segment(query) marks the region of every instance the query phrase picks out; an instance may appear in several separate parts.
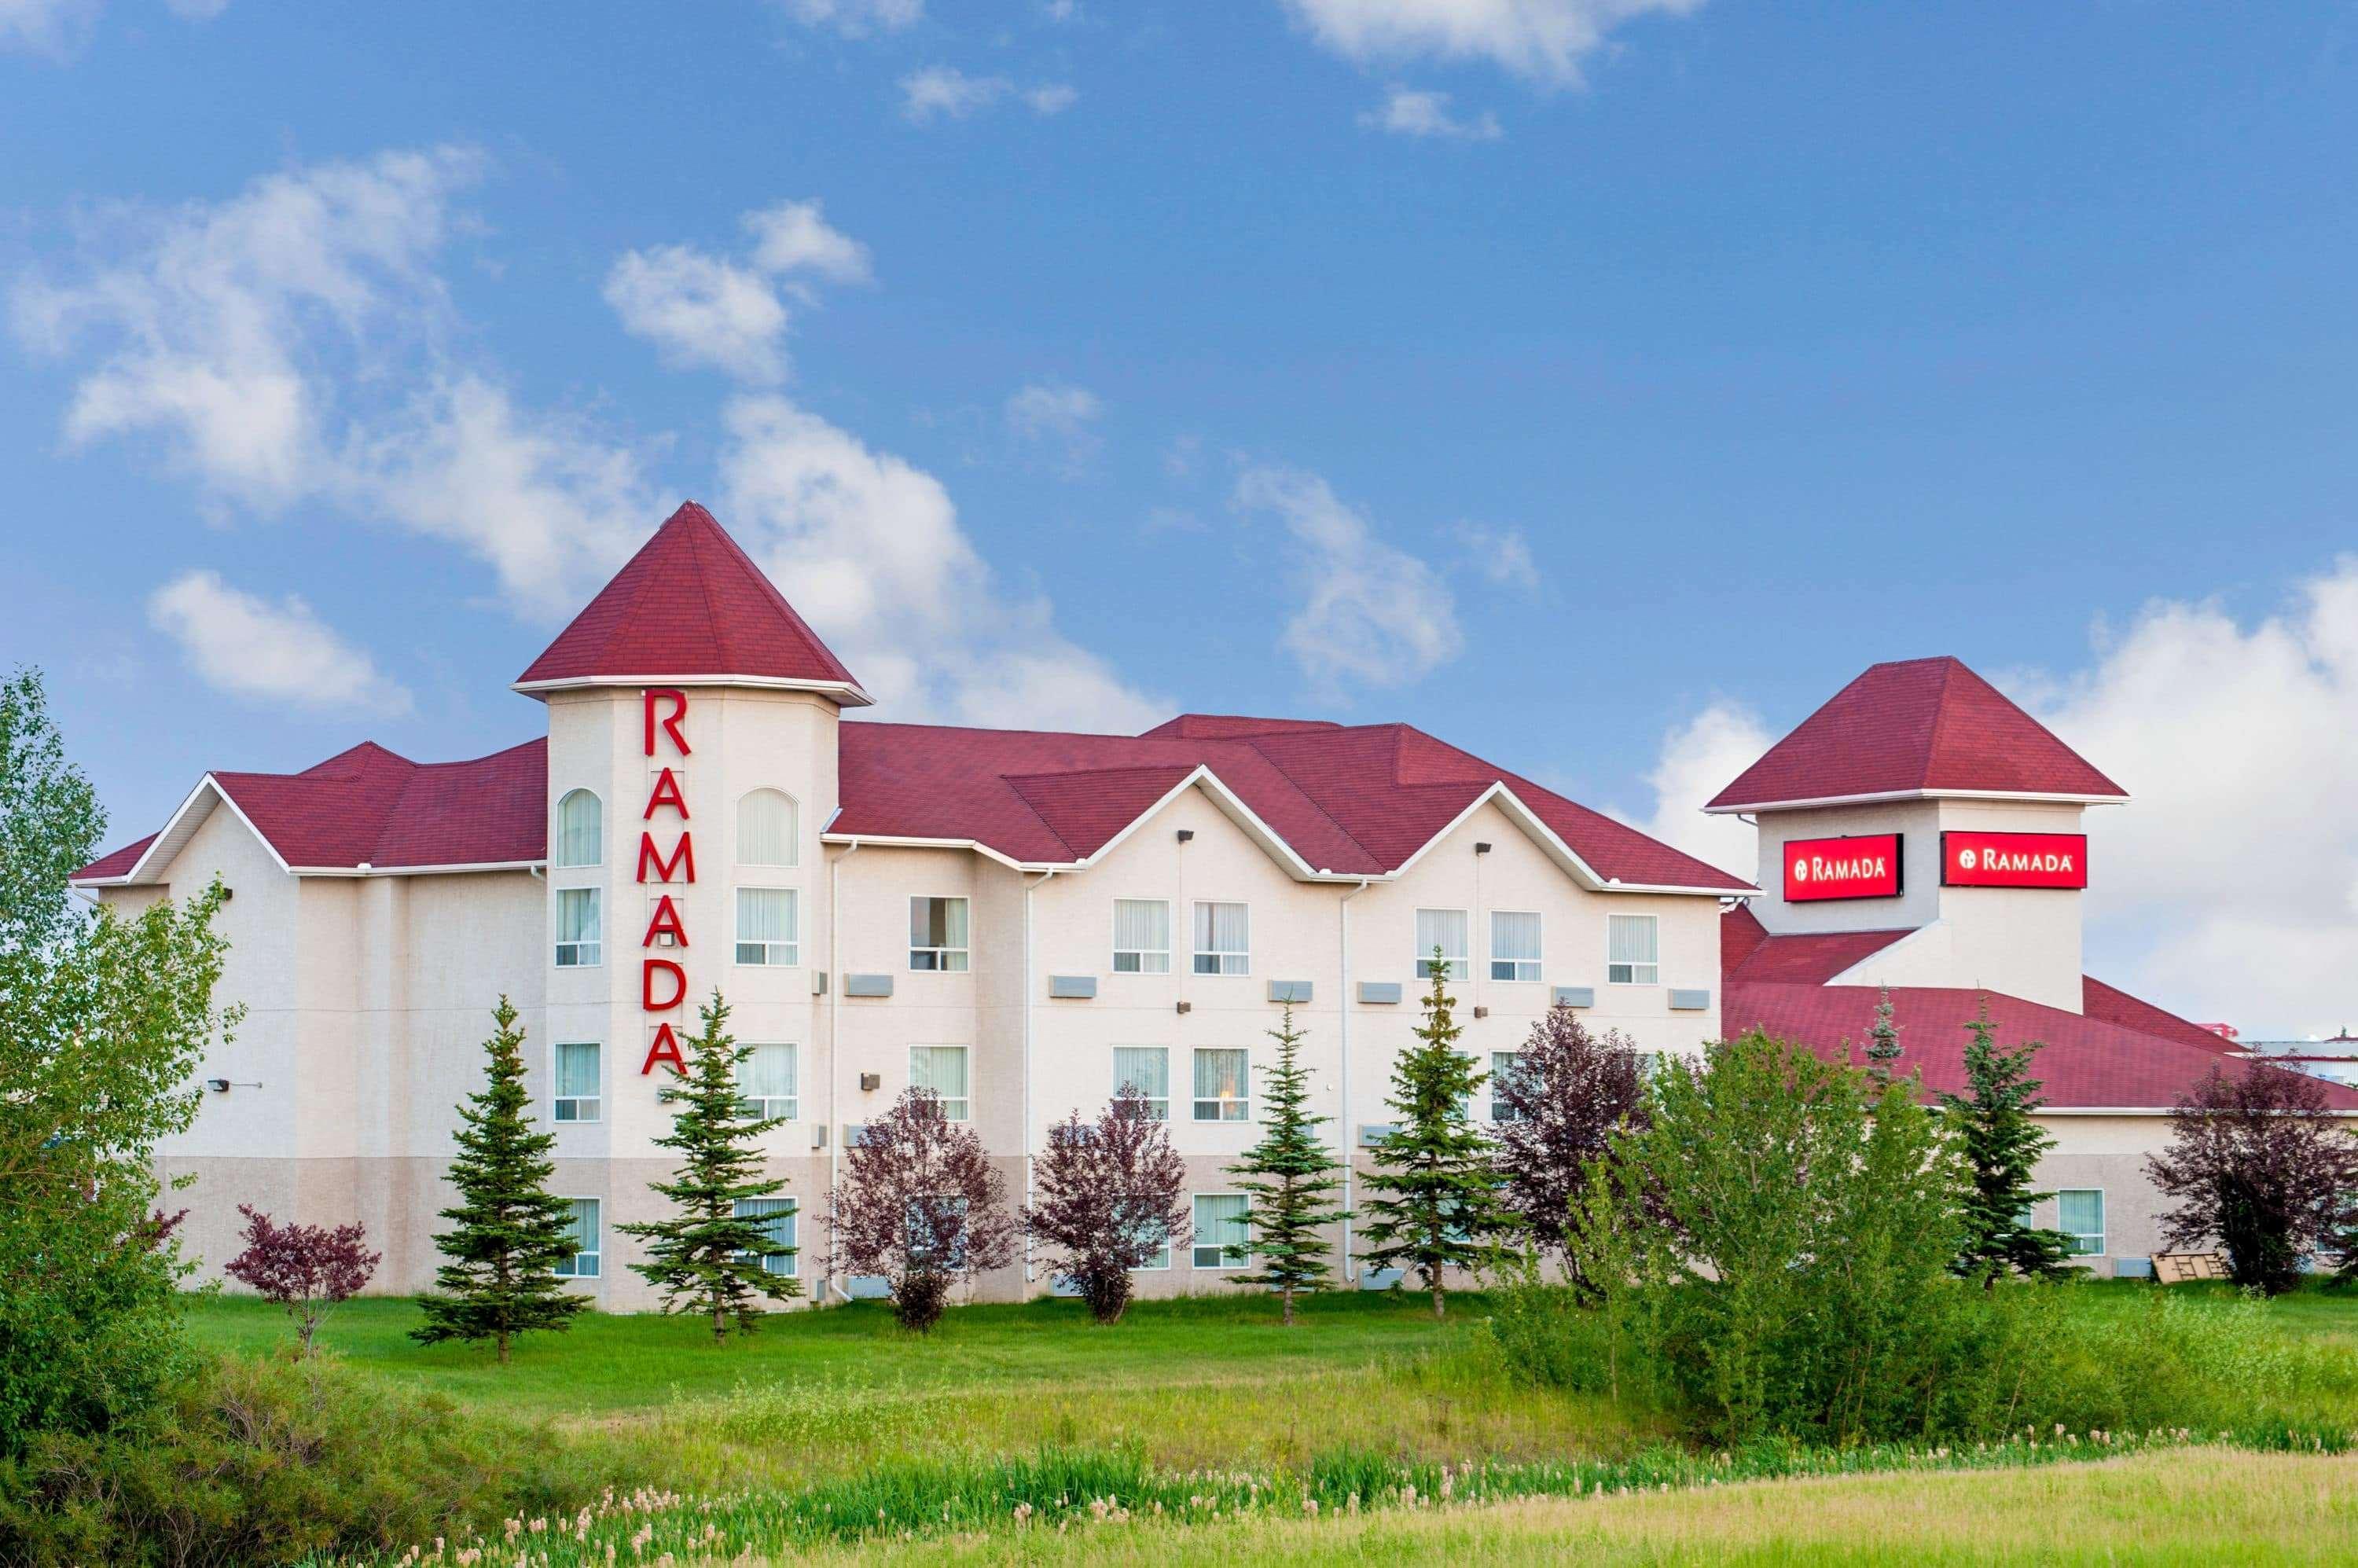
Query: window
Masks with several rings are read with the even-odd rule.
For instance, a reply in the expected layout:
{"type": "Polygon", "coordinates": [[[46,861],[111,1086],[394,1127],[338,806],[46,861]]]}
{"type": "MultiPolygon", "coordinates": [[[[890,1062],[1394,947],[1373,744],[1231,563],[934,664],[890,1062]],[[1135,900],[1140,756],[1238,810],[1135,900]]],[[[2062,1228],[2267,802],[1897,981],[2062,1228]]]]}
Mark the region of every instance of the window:
{"type": "Polygon", "coordinates": [[[1609,915],[1607,983],[1648,985],[1659,984],[1658,917],[1651,915],[1609,915]]]}
{"type": "Polygon", "coordinates": [[[1245,1121],[1250,1119],[1248,1088],[1249,1052],[1241,1048],[1199,1048],[1194,1052],[1194,1119],[1197,1121],[1245,1121]]]}
{"type": "Polygon", "coordinates": [[[774,789],[757,789],[741,797],[738,809],[737,836],[737,860],[742,865],[790,867],[797,865],[797,812],[793,799],[774,789]]]}
{"type": "Polygon", "coordinates": [[[739,1067],[739,1083],[749,1115],[763,1119],[795,1119],[798,1113],[798,1050],[793,1044],[756,1044],[750,1047],[751,1054],[739,1067]]]}
{"type": "Polygon", "coordinates": [[[1167,1228],[1158,1223],[1155,1227],[1160,1238],[1160,1245],[1147,1255],[1133,1271],[1157,1271],[1169,1270],[1172,1265],[1172,1255],[1167,1228]]]}
{"type": "Polygon", "coordinates": [[[913,1046],[910,1050],[910,1086],[914,1088],[931,1091],[940,1098],[945,1119],[951,1121],[970,1120],[970,1108],[968,1048],[961,1046],[913,1046]]]}
{"type": "Polygon", "coordinates": [[[1246,1218],[1250,1202],[1245,1195],[1197,1195],[1194,1199],[1194,1242],[1191,1260],[1195,1268],[1210,1269],[1248,1264],[1249,1236],[1246,1218]]]}
{"type": "Polygon", "coordinates": [[[2072,1256],[2102,1256],[2105,1250],[2104,1192],[2100,1189],[2058,1191],[2058,1228],[2071,1238],[2070,1252],[2072,1256]]]}
{"type": "Polygon", "coordinates": [[[585,788],[569,791],[559,802],[557,865],[563,868],[597,866],[602,864],[602,808],[599,796],[585,788]]]}
{"type": "Polygon", "coordinates": [[[1238,903],[1198,903],[1194,905],[1195,935],[1194,972],[1200,975],[1244,976],[1249,974],[1249,920],[1248,905],[1238,903]]]}
{"type": "Polygon", "coordinates": [[[601,963],[600,890],[594,888],[560,889],[557,893],[557,926],[555,957],[556,967],[596,967],[601,963]]]}
{"type": "Polygon", "coordinates": [[[1167,974],[1170,969],[1171,906],[1167,901],[1119,899],[1114,901],[1113,969],[1115,973],[1167,974]]]}
{"type": "Polygon", "coordinates": [[[1501,1123],[1519,1119],[1518,1114],[1500,1098],[1500,1088],[1502,1084],[1522,1071],[1525,1064],[1524,1053],[1517,1052],[1493,1052],[1490,1056],[1489,1088],[1489,1114],[1491,1122],[1501,1123]]]}
{"type": "Polygon", "coordinates": [[[736,963],[747,966],[793,966],[799,963],[797,892],[791,889],[741,887],[737,892],[737,935],[735,947],[736,963]]]}
{"type": "Polygon", "coordinates": [[[1114,1051],[1114,1087],[1117,1095],[1126,1087],[1134,1087],[1144,1100],[1153,1119],[1163,1121],[1169,1120],[1169,1052],[1165,1047],[1116,1047],[1114,1051]]]}
{"type": "Polygon", "coordinates": [[[912,1198],[904,1215],[905,1252],[913,1262],[933,1262],[939,1252],[938,1267],[958,1271],[967,1267],[968,1227],[968,1199],[954,1195],[912,1198]]]}
{"type": "Polygon", "coordinates": [[[600,1275],[600,1200],[592,1198],[570,1199],[572,1253],[555,1266],[554,1273],[561,1278],[592,1279],[600,1275]]]}
{"type": "Polygon", "coordinates": [[[763,1271],[770,1275],[791,1277],[796,1275],[797,1222],[796,1202],[792,1198],[736,1199],[733,1207],[733,1217],[758,1221],[764,1238],[763,1250],[740,1255],[758,1258],[763,1271]]]}
{"type": "Polygon", "coordinates": [[[1416,940],[1416,977],[1421,979],[1432,979],[1434,968],[1433,954],[1436,947],[1442,952],[1448,979],[1464,979],[1469,976],[1468,947],[1468,917],[1466,910],[1418,909],[1415,913],[1416,940]]]}
{"type": "Polygon", "coordinates": [[[556,1122],[595,1122],[600,1119],[600,1046],[595,1043],[560,1043],[555,1046],[553,1118],[556,1122]]]}
{"type": "Polygon", "coordinates": [[[1541,916],[1536,913],[1498,911],[1492,914],[1490,979],[1507,981],[1539,981],[1541,978],[1541,916]]]}
{"type": "Polygon", "coordinates": [[[964,898],[913,897],[910,902],[910,969],[964,973],[969,968],[968,934],[968,901],[964,898]]]}

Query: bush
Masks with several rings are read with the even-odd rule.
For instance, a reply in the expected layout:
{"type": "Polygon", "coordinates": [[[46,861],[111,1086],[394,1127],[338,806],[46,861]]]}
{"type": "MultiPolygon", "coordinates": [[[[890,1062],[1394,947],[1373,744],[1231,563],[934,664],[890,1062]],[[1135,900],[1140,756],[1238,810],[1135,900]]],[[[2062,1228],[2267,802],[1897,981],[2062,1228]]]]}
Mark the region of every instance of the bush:
{"type": "Polygon", "coordinates": [[[610,1481],[627,1486],[607,1455],[597,1476],[535,1426],[465,1412],[444,1397],[407,1395],[318,1359],[305,1364],[221,1359],[184,1382],[146,1420],[99,1435],[45,1433],[0,1467],[0,1563],[37,1565],[98,1563],[182,1565],[283,1563],[314,1553],[394,1551],[417,1541],[491,1527],[508,1514],[579,1509],[610,1481]]]}

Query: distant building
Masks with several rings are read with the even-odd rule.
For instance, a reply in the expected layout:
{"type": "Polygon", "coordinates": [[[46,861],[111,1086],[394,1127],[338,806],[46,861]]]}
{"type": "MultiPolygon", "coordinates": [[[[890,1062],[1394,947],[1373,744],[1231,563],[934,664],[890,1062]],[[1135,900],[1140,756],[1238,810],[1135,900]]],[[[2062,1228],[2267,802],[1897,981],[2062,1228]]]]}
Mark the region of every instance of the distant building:
{"type": "Polygon", "coordinates": [[[2358,1039],[2344,1027],[2332,1038],[2289,1041],[2255,1041],[2244,1043],[2242,1048],[2248,1056],[2266,1059],[2335,1083],[2358,1086],[2358,1039]]]}

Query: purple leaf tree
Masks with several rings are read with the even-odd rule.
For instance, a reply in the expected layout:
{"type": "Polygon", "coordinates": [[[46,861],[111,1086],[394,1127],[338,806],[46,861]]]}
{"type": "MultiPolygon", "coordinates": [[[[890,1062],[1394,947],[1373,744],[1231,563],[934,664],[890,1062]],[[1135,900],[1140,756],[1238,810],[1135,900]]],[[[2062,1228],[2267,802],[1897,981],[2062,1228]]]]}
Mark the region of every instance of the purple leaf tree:
{"type": "Polygon", "coordinates": [[[1566,1240],[1573,1207],[1585,1192],[1591,1164],[1606,1155],[1609,1139],[1642,1113],[1642,1078],[1636,1054],[1617,1033],[1592,1036],[1570,1007],[1557,1004],[1537,1022],[1511,1067],[1496,1074],[1491,1091],[1499,1117],[1494,1130],[1503,1200],[1534,1246],[1559,1260],[1575,1287],[1586,1288],[1566,1240]]]}
{"type": "Polygon", "coordinates": [[[238,1210],[247,1217],[246,1249],[226,1265],[225,1273],[253,1287],[264,1298],[284,1308],[297,1324],[302,1357],[310,1355],[317,1328],[332,1308],[365,1287],[382,1256],[364,1249],[365,1227],[356,1222],[332,1228],[296,1224],[282,1226],[244,1204],[238,1210]]]}
{"type": "Polygon", "coordinates": [[[1092,1124],[1083,1122],[1077,1110],[1050,1129],[1047,1148],[1034,1165],[1035,1199],[1023,1210],[1024,1229],[1048,1254],[1052,1269],[1075,1286],[1098,1323],[1119,1322],[1130,1300],[1130,1272],[1165,1248],[1185,1246],[1193,1239],[1192,1222],[1181,1199],[1185,1183],[1185,1164],[1171,1145],[1164,1126],[1133,1087],[1126,1085],[1092,1124]]]}
{"type": "Polygon", "coordinates": [[[929,1089],[908,1088],[886,1115],[868,1124],[860,1141],[845,1149],[846,1177],[830,1192],[831,1271],[886,1278],[896,1316],[904,1328],[923,1333],[938,1323],[951,1291],[983,1271],[1007,1267],[1015,1258],[1018,1229],[1001,1175],[970,1127],[946,1119],[940,1098],[929,1089]]]}

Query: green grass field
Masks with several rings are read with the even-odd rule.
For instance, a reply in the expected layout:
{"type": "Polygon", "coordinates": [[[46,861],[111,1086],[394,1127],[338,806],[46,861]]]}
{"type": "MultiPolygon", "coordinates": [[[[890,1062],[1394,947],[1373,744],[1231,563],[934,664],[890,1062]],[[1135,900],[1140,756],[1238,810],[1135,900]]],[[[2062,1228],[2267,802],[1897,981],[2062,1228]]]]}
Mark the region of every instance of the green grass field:
{"type": "MultiPolygon", "coordinates": [[[[1600,1398],[1516,1385],[1475,1350],[1482,1298],[1460,1296],[1443,1325],[1414,1297],[1350,1293],[1313,1301],[1301,1328],[1280,1328],[1267,1302],[1240,1295],[1141,1303],[1117,1327],[1097,1328],[1067,1300],[956,1309],[930,1337],[906,1336],[878,1304],[772,1317],[757,1334],[716,1347],[697,1320],[585,1315],[568,1335],[527,1338],[503,1369],[481,1347],[418,1346],[406,1336],[421,1314],[406,1299],[357,1300],[330,1317],[320,1341],[351,1375],[446,1393],[465,1405],[536,1421],[618,1480],[706,1496],[907,1479],[1046,1454],[1123,1454],[1158,1472],[1296,1473],[1347,1452],[1406,1465],[1624,1460],[1659,1448],[1668,1429],[1600,1398]]],[[[2349,1459],[2205,1451],[2040,1469],[1762,1483],[1602,1502],[1537,1498],[1470,1509],[1172,1525],[1146,1519],[1060,1535],[1042,1530],[893,1543],[914,1560],[1001,1558],[1406,1561],[1449,1553],[1514,1562],[1575,1554],[1602,1561],[1888,1561],[2147,1557],[2187,1561],[2277,1560],[2304,1540],[2331,1556],[2358,1551],[2349,1503],[2314,1506],[2314,1494],[2346,1495],[2358,1476],[2349,1459]]],[[[2358,1364],[2358,1295],[2306,1292],[2267,1305],[2261,1333],[2358,1364]]],[[[201,1344],[244,1354],[284,1353],[293,1336],[284,1315],[251,1299],[208,1297],[193,1304],[190,1325],[201,1344]]],[[[2358,1427],[2358,1373],[2317,1386],[2313,1407],[2287,1412],[2332,1427],[2358,1427]]],[[[2089,1286],[2084,1310],[2135,1312],[2150,1286],[2089,1286]]]]}

